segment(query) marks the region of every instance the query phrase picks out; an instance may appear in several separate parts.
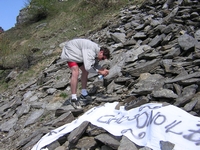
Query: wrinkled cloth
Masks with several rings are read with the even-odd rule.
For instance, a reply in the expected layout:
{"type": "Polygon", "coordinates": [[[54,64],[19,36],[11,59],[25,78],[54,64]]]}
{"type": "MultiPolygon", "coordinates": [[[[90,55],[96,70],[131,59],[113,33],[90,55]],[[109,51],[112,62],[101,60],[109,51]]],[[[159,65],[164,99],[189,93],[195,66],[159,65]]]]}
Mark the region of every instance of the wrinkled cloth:
{"type": "Polygon", "coordinates": [[[63,48],[61,56],[61,59],[65,59],[69,62],[85,63],[84,64],[85,70],[91,73],[96,73],[96,69],[101,67],[98,65],[97,54],[99,53],[100,49],[99,45],[94,42],[91,41],[87,39],[75,39],[68,41],[63,48]]]}
{"type": "Polygon", "coordinates": [[[31,150],[44,150],[45,146],[51,143],[61,137],[72,131],[76,128],[80,126],[84,121],[88,121],[92,124],[97,126],[103,128],[111,134],[115,136],[125,136],[138,145],[142,146],[146,146],[154,150],[161,150],[160,145],[160,141],[167,141],[175,144],[174,150],[199,150],[199,130],[200,118],[192,115],[177,107],[172,105],[164,106],[160,103],[151,103],[145,104],[133,109],[126,111],[122,105],[119,110],[114,109],[119,102],[115,102],[113,103],[107,103],[102,106],[95,107],[89,110],[77,119],[56,129],[51,131],[41,138],[41,139],[31,150]]]}

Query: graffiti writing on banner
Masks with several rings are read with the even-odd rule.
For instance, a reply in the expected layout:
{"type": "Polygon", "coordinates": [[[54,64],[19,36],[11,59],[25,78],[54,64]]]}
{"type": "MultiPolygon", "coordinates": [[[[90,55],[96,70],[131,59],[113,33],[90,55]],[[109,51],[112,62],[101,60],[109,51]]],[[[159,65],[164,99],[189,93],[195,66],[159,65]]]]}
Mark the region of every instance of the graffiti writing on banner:
{"type": "MultiPolygon", "coordinates": [[[[194,142],[198,147],[200,144],[200,129],[196,130],[187,130],[190,131],[190,134],[186,135],[183,135],[184,138],[192,142],[194,142]]],[[[199,127],[200,127],[200,120],[199,122],[198,120],[199,124],[196,125],[199,127]]]]}
{"type": "MultiPolygon", "coordinates": [[[[67,134],[76,128],[84,121],[89,121],[93,124],[103,128],[110,132],[112,134],[120,135],[124,135],[131,139],[134,142],[138,142],[139,145],[146,145],[145,142],[150,139],[153,134],[156,139],[160,139],[170,137],[166,140],[171,141],[169,140],[173,139],[173,143],[178,144],[175,146],[183,148],[185,145],[189,145],[195,148],[199,149],[200,145],[200,122],[199,118],[192,118],[195,116],[191,116],[191,121],[190,119],[190,115],[186,114],[182,110],[170,105],[168,107],[164,107],[160,104],[151,104],[143,105],[139,107],[127,111],[123,109],[117,110],[115,109],[116,105],[115,102],[111,104],[107,104],[95,107],[87,111],[84,115],[70,123],[62,126],[56,129],[51,131],[44,136],[35,146],[32,150],[38,150],[42,147],[67,134]],[[188,141],[183,147],[181,141],[188,141]],[[114,130],[116,126],[117,130],[114,130]]],[[[154,145],[148,145],[151,149],[157,148],[156,144],[160,141],[153,141],[154,145]]]]}
{"type": "MultiPolygon", "coordinates": [[[[147,106],[143,106],[139,108],[138,113],[132,116],[130,114],[128,115],[124,115],[123,113],[119,112],[118,114],[114,115],[108,115],[100,116],[97,120],[99,123],[108,124],[114,123],[119,124],[130,122],[133,124],[131,125],[135,125],[135,128],[139,129],[143,129],[148,127],[152,125],[155,126],[165,125],[164,126],[165,133],[169,133],[175,134],[181,136],[185,139],[191,142],[194,142],[196,146],[197,145],[200,145],[200,128],[196,130],[192,129],[187,130],[191,133],[185,133],[182,131],[177,131],[180,129],[179,126],[182,122],[182,120],[174,120],[170,123],[168,123],[166,122],[167,118],[167,116],[158,112],[154,113],[154,110],[163,107],[161,106],[154,106],[152,107],[148,105],[147,106]]],[[[129,128],[121,130],[121,133],[122,135],[128,132],[135,138],[138,139],[142,139],[146,136],[146,132],[144,131],[142,131],[136,135],[134,133],[132,128],[129,128]]],[[[200,123],[195,126],[200,127],[200,123]]]]}

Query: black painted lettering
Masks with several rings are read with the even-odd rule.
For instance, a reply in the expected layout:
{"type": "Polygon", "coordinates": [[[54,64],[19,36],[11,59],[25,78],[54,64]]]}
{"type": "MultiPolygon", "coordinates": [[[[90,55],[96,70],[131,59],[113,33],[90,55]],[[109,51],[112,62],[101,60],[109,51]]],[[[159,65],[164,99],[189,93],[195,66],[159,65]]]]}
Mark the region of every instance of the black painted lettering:
{"type": "Polygon", "coordinates": [[[168,132],[174,133],[174,134],[181,135],[182,134],[182,132],[179,132],[180,133],[173,131],[171,129],[178,125],[178,124],[180,124],[182,121],[180,121],[178,122],[175,120],[175,121],[173,121],[173,122],[165,127],[166,128],[166,131],[165,131],[167,134],[168,132]],[[177,122],[177,123],[176,122],[177,122]]]}

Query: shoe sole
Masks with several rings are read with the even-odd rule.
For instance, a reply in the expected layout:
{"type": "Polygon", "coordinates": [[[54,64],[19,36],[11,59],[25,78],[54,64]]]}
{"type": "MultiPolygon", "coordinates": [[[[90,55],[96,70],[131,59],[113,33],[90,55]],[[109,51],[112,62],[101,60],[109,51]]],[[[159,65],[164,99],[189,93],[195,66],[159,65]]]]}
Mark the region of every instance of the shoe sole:
{"type": "Polygon", "coordinates": [[[76,109],[82,109],[81,105],[81,103],[79,107],[76,103],[80,103],[80,101],[78,99],[77,102],[74,102],[70,101],[72,106],[76,109]]]}

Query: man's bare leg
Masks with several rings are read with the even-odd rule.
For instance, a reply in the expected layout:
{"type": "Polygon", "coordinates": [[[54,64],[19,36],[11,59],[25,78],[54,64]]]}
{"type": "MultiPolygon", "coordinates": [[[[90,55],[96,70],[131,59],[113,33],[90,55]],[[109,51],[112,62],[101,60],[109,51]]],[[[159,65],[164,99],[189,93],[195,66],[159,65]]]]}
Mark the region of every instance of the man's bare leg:
{"type": "MultiPolygon", "coordinates": [[[[92,101],[92,99],[88,94],[87,89],[86,91],[87,87],[88,75],[89,74],[88,71],[86,71],[84,66],[81,66],[80,68],[82,72],[81,79],[82,89],[80,98],[83,99],[85,99],[89,101],[92,101]]],[[[83,105],[87,105],[89,103],[85,101],[85,104],[83,105]]]]}
{"type": "Polygon", "coordinates": [[[85,69],[84,65],[83,64],[80,68],[82,72],[81,79],[81,81],[82,89],[86,89],[87,88],[88,74],[88,73],[85,69]]]}
{"type": "Polygon", "coordinates": [[[77,98],[77,94],[78,80],[79,72],[79,68],[78,66],[74,66],[70,68],[72,69],[71,70],[72,72],[70,84],[71,88],[71,92],[72,96],[71,101],[71,105],[76,109],[80,109],[82,108],[80,103],[78,99],[77,98]]]}
{"type": "Polygon", "coordinates": [[[70,83],[71,87],[71,94],[77,94],[78,81],[79,71],[79,67],[78,66],[74,66],[71,68],[72,74],[70,83]]]}

